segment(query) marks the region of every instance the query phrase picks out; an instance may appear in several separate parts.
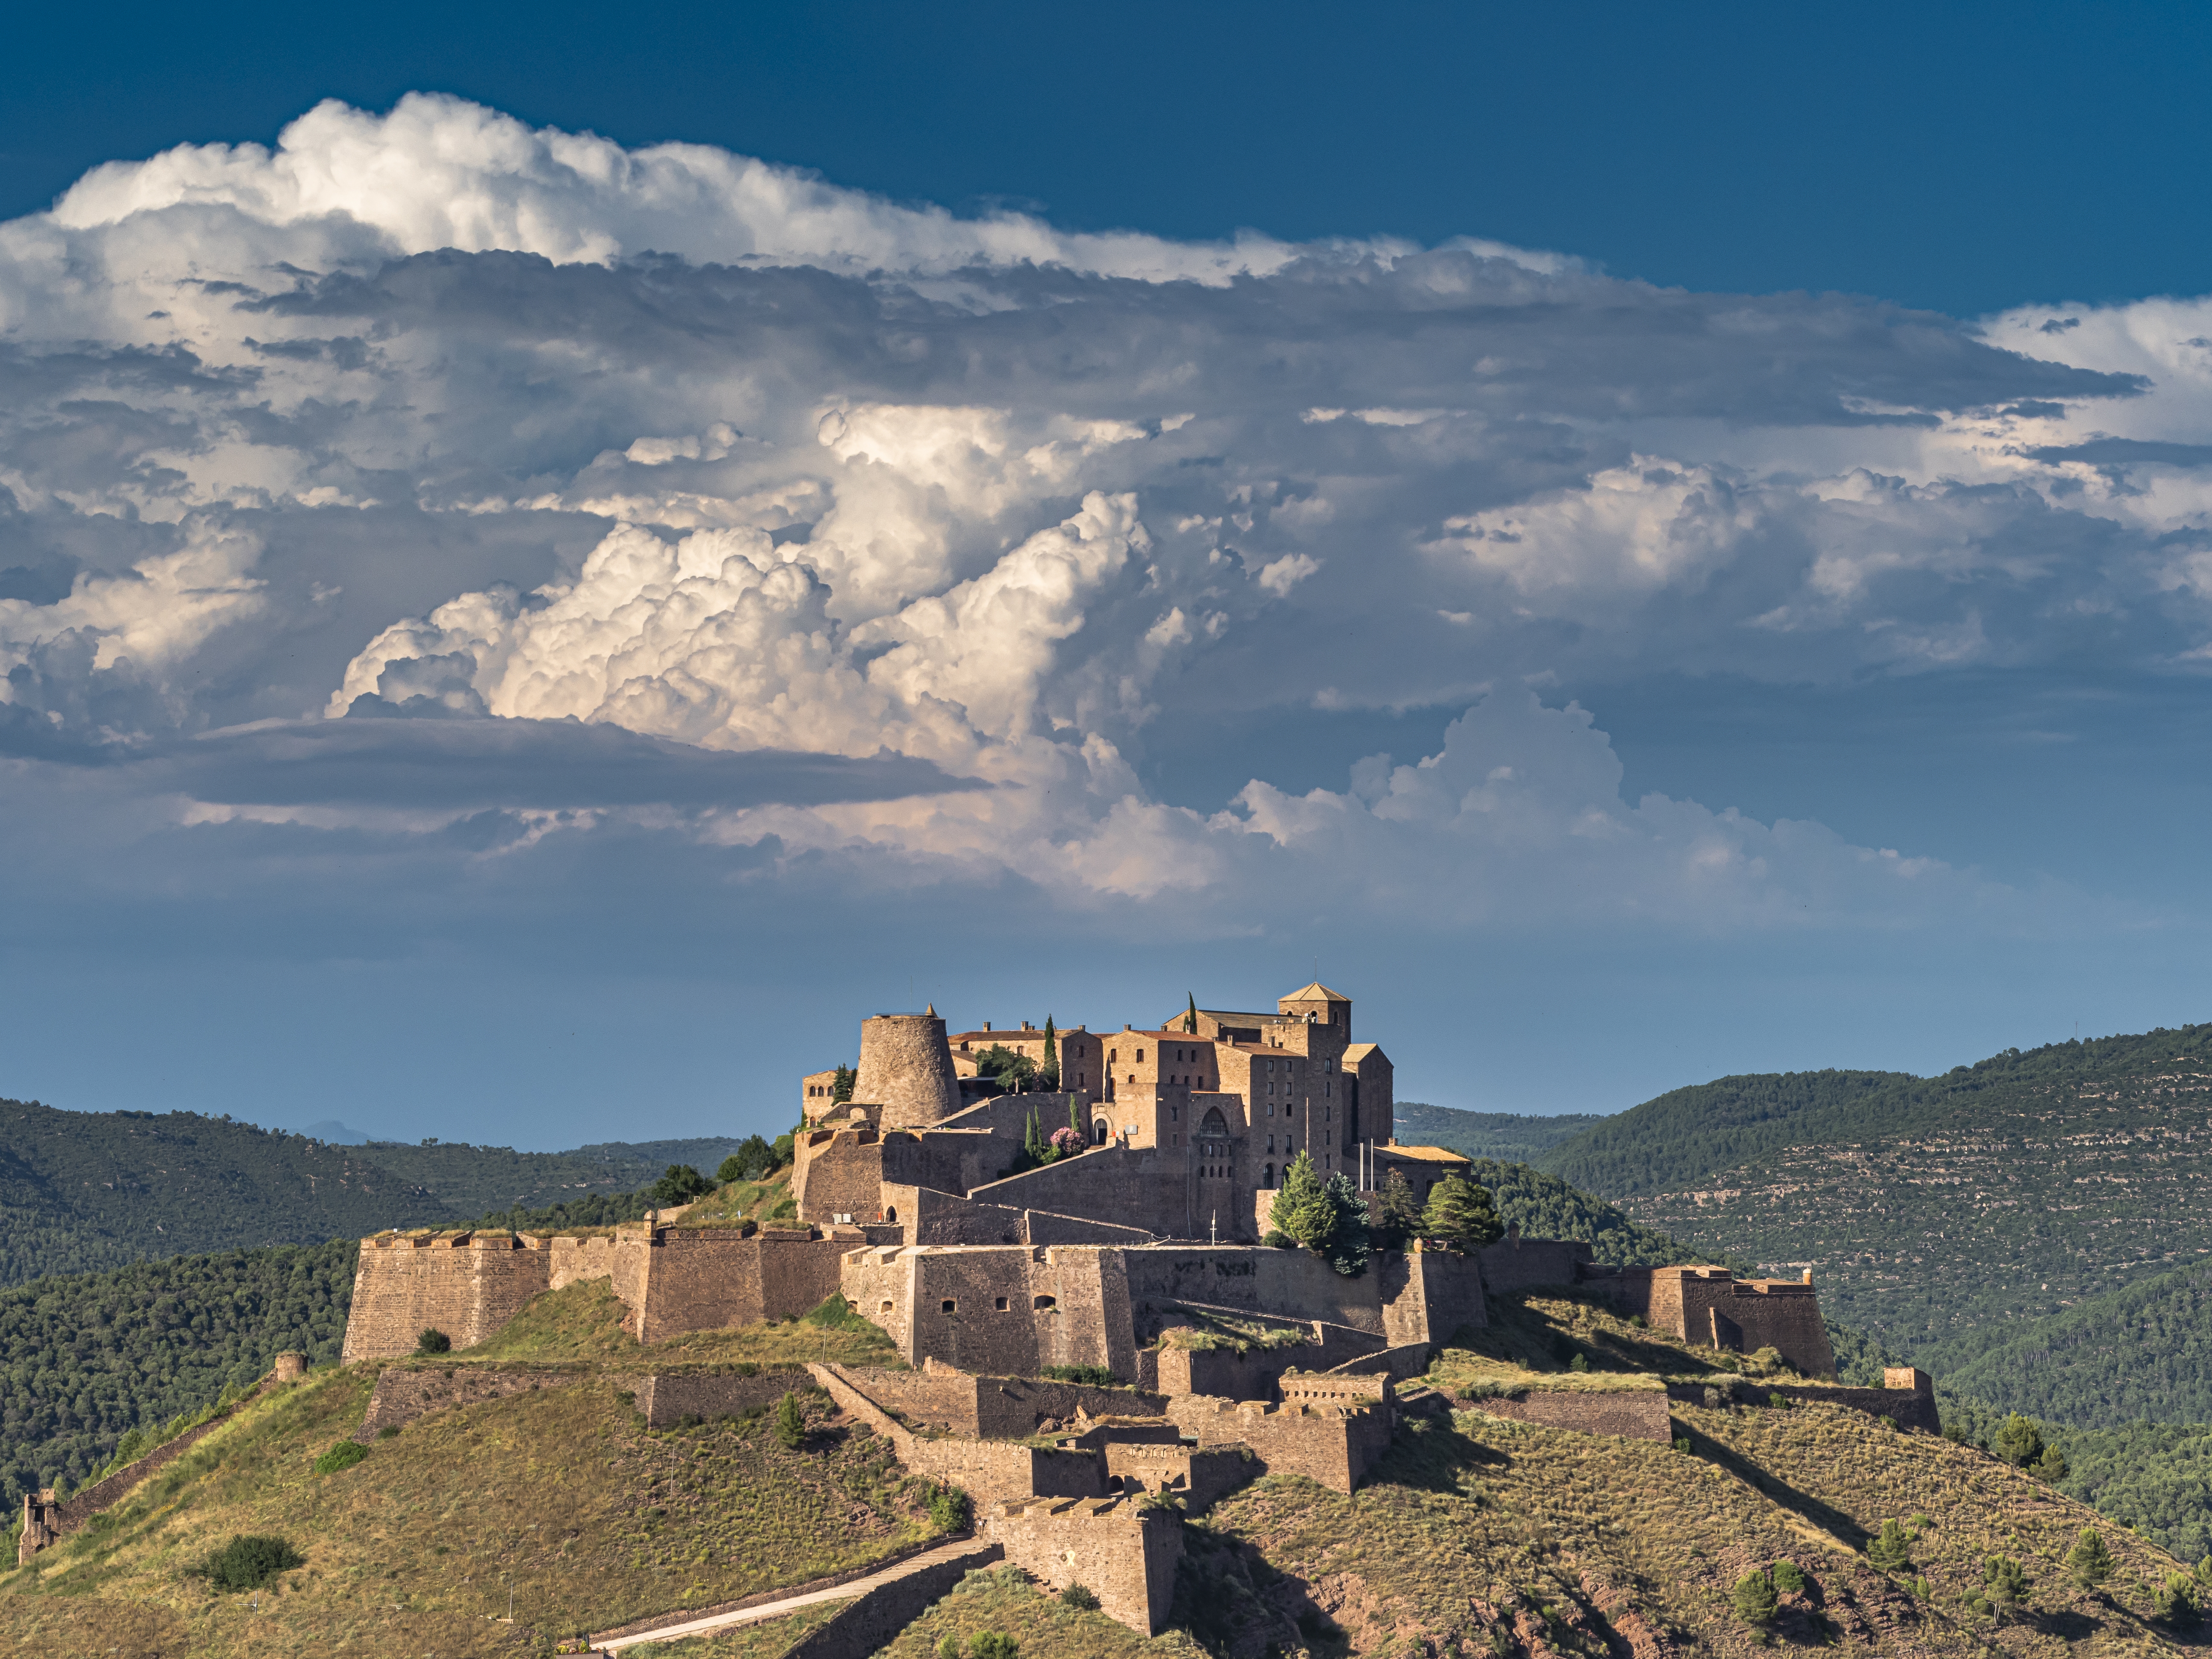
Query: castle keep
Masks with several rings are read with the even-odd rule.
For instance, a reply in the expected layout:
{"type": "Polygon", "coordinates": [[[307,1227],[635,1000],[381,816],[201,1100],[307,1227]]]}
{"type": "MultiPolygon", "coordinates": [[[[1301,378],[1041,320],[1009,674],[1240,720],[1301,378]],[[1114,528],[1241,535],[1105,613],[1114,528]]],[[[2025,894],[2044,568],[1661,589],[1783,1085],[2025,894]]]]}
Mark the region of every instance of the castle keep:
{"type": "MultiPolygon", "coordinates": [[[[1486,1324],[1490,1294],[1570,1286],[1691,1343],[1744,1352],[1771,1347],[1804,1376],[1833,1378],[1835,1364],[1810,1282],[1742,1279],[1718,1267],[1618,1268],[1595,1264],[1587,1243],[1509,1237],[1473,1254],[1411,1243],[1346,1276],[1313,1252],[1266,1245],[1275,1195],[1299,1154],[1374,1199],[1394,1171],[1425,1201],[1437,1182],[1472,1170],[1460,1153],[1395,1141],[1392,1064],[1378,1043],[1353,1041],[1352,999],[1316,982],[1280,997],[1271,1012],[1188,1007],[1155,1026],[949,1030],[933,1009],[865,1018],[857,1066],[801,1079],[788,1224],[686,1224],[680,1210],[587,1236],[383,1235],[363,1242],[343,1354],[348,1363],[410,1354],[427,1326],[465,1348],[493,1334],[536,1294],[589,1279],[606,1282],[641,1342],[805,1314],[836,1293],[887,1334],[910,1371],[808,1368],[848,1415],[888,1437],[910,1469],[966,1488],[993,1547],[1051,1583],[1092,1586],[1115,1616],[1148,1634],[1163,1622],[1181,1536],[1133,1498],[1165,1489],[1196,1510],[1260,1472],[1289,1471],[1350,1492],[1387,1447],[1401,1411],[1450,1408],[1411,1382],[1457,1330],[1486,1324]],[[1004,1092],[994,1048],[1020,1055],[1060,1085],[1048,1091],[1004,1092]],[[1202,1340],[1199,1328],[1225,1320],[1266,1340],[1227,1347],[1202,1340]],[[1113,1376],[1112,1390],[1043,1380],[1077,1366],[1113,1376]],[[1058,1130],[1055,1154],[1040,1163],[1029,1148],[1058,1130]]],[[[1667,1437],[1664,1391],[1501,1402],[1504,1413],[1606,1432],[1667,1437]]],[[[1913,1418],[1918,1395],[1901,1389],[1856,1405],[1913,1418]]]]}

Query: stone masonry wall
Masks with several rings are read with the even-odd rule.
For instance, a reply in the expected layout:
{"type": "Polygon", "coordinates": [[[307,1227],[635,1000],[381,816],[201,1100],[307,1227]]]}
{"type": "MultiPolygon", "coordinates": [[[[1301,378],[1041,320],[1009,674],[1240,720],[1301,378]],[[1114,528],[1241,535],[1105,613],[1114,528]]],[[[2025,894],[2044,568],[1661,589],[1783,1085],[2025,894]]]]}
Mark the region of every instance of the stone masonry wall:
{"type": "Polygon", "coordinates": [[[1164,1345],[1158,1352],[1158,1390],[1164,1395],[1200,1395],[1237,1401],[1277,1400],[1279,1381],[1285,1371],[1314,1365],[1321,1352],[1314,1345],[1300,1344],[1273,1349],[1254,1347],[1241,1355],[1232,1349],[1194,1350],[1164,1345]]]}
{"type": "Polygon", "coordinates": [[[1300,1474],[1340,1492],[1348,1493],[1389,1445],[1391,1417],[1384,1408],[1337,1410],[1297,1406],[1270,1407],[1258,1402],[1234,1403],[1196,1395],[1170,1399],[1167,1413],[1181,1428],[1206,1447],[1243,1443],[1269,1474],[1300,1474]]]}
{"type": "Polygon", "coordinates": [[[1165,1402],[1158,1396],[1132,1389],[1101,1388],[1032,1377],[978,1376],[933,1367],[924,1371],[896,1371],[845,1367],[845,1375],[881,1407],[921,1424],[987,1438],[1026,1437],[1040,1432],[1040,1425],[1048,1420],[1066,1424],[1080,1411],[1090,1417],[1158,1414],[1165,1402]]]}
{"type": "Polygon", "coordinates": [[[923,1127],[938,1123],[961,1109],[960,1097],[943,1019],[924,1015],[883,1015],[864,1019],[853,1100],[882,1106],[881,1122],[892,1127],[923,1127]]]}
{"type": "Polygon", "coordinates": [[[1261,1465],[1248,1448],[1237,1443],[1204,1448],[1185,1444],[1109,1440],[1103,1447],[1109,1490],[1124,1492],[1170,1491],[1183,1498],[1187,1513],[1195,1516],[1259,1474],[1261,1465]]]}
{"type": "Polygon", "coordinates": [[[1096,1593],[1103,1612],[1148,1638],[1164,1628],[1171,1607],[1176,1571],[1182,1553],[1182,1528],[1173,1517],[1152,1513],[1134,1502],[1111,1500],[1007,1503],[986,1517],[984,1526],[990,1537],[1005,1549],[1006,1559],[1058,1592],[1078,1582],[1096,1593]]]}
{"type": "Polygon", "coordinates": [[[1490,1292],[1500,1294],[1543,1286],[1570,1285],[1578,1281],[1580,1267],[1594,1260],[1591,1247],[1584,1242],[1522,1239],[1515,1233],[1479,1253],[1482,1279],[1490,1292]]]}
{"type": "Polygon", "coordinates": [[[737,1228],[662,1228],[629,1246],[641,1257],[636,1276],[636,1299],[632,1304],[635,1333],[641,1343],[657,1343],[683,1334],[750,1324],[764,1318],[785,1318],[810,1311],[840,1289],[842,1257],[854,1246],[843,1239],[781,1237],[737,1228]]]}
{"type": "Polygon", "coordinates": [[[1544,1427],[1668,1443],[1673,1436],[1667,1392],[1656,1389],[1630,1391],[1540,1391],[1513,1398],[1486,1398],[1463,1402],[1469,1407],[1492,1415],[1544,1427]]]}
{"type": "Polygon", "coordinates": [[[856,1376],[836,1365],[811,1364],[806,1368],[843,1412],[888,1438],[901,1462],[915,1474],[960,1487],[980,1503],[1037,1495],[1103,1496],[1105,1480],[1103,1458],[1096,1451],[1065,1450],[962,1438],[933,1439],[908,1431],[861,1387],[856,1376]]]}
{"type": "Polygon", "coordinates": [[[1418,1249],[1382,1257],[1370,1267],[1379,1279],[1383,1302],[1384,1334],[1393,1347],[1422,1344],[1444,1345],[1462,1327],[1483,1328],[1487,1322],[1486,1290],[1480,1259],[1455,1252],[1418,1249]]]}
{"type": "Polygon", "coordinates": [[[343,1354],[343,1363],[413,1352],[423,1328],[439,1328],[459,1347],[471,1346],[495,1332],[532,1297],[550,1287],[550,1255],[538,1240],[519,1240],[504,1232],[474,1236],[463,1231],[416,1238],[381,1234],[362,1242],[343,1354]]]}

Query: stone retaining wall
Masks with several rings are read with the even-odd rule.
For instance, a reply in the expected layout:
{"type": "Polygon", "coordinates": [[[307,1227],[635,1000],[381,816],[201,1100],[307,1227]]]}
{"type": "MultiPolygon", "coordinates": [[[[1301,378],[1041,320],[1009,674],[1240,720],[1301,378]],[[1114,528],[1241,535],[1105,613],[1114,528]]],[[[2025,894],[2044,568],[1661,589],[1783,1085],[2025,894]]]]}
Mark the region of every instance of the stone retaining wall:
{"type": "Polygon", "coordinates": [[[1668,1443],[1674,1437],[1667,1392],[1655,1389],[1628,1391],[1535,1391],[1514,1398],[1480,1398],[1462,1402],[1467,1408],[1542,1427],[1668,1443]]]}
{"type": "Polygon", "coordinates": [[[973,1549],[945,1562],[935,1563],[860,1595],[786,1651],[782,1659],[866,1659],[890,1643],[930,1606],[951,1590],[969,1572],[990,1566],[1002,1559],[1003,1550],[996,1542],[978,1542],[973,1549]]]}

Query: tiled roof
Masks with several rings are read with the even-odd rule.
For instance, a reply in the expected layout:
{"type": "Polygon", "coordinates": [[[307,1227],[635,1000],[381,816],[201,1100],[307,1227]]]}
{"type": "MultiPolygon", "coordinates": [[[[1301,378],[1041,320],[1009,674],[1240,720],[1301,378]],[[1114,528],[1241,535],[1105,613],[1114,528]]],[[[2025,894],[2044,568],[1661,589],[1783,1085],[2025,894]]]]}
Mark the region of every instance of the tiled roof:
{"type": "Polygon", "coordinates": [[[1377,1155],[1383,1158],[1401,1157],[1424,1161],[1467,1164],[1472,1161],[1466,1154],[1439,1146],[1390,1145],[1375,1148],[1377,1155]]]}

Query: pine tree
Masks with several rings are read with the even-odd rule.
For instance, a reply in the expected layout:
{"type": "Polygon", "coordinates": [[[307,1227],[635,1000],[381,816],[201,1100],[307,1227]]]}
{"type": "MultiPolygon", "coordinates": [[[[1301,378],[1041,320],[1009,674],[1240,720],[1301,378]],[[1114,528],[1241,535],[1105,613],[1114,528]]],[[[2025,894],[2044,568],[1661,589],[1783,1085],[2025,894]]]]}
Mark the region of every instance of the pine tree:
{"type": "Polygon", "coordinates": [[[1188,994],[1188,1005],[1184,1021],[1184,1029],[1187,1034],[1196,1035],[1198,1029],[1197,1011],[1195,1006],[1194,993],[1188,994]]]}
{"type": "Polygon", "coordinates": [[[2114,1565],[2112,1554],[2101,1534],[2094,1528],[2084,1527],[2081,1532],[2077,1541],[2065,1558],[2064,1565],[2077,1583],[2085,1588],[2094,1588],[2109,1577],[2114,1565]]]}
{"type": "Polygon", "coordinates": [[[1908,1570],[1911,1566],[1910,1540],[1899,1522],[1892,1519],[1884,1521],[1879,1534],[1866,1547],[1869,1564],[1886,1572],[1896,1572],[1908,1570]]]}
{"type": "Polygon", "coordinates": [[[1328,1253],[1333,1266],[1339,1273],[1352,1278],[1364,1272],[1370,1254],[1370,1220],[1367,1206],[1350,1178],[1340,1171],[1331,1177],[1323,1190],[1333,1214],[1328,1253]]]}
{"type": "Polygon", "coordinates": [[[832,1103],[848,1103],[852,1098],[856,1079],[856,1073],[852,1067],[841,1064],[836,1069],[833,1080],[832,1103]]]}
{"type": "Polygon", "coordinates": [[[1984,1585],[1989,1599],[2002,1608],[2014,1606],[2026,1601],[2030,1588],[2022,1566],[2018,1559],[2002,1555],[1993,1555],[1985,1559],[1984,1565],[1984,1585]]]}
{"type": "Polygon", "coordinates": [[[1488,1191],[1457,1176],[1450,1176],[1437,1182],[1432,1190],[1420,1224],[1423,1236],[1443,1242],[1463,1251],[1479,1250],[1495,1242],[1504,1234],[1488,1191]]]}
{"type": "Polygon", "coordinates": [[[1370,1224],[1376,1247],[1387,1249],[1402,1249],[1408,1239],[1419,1235],[1423,1224],[1422,1208],[1403,1172],[1394,1167],[1385,1175],[1370,1224]]]}
{"type": "Polygon", "coordinates": [[[1990,1440],[1991,1453],[2020,1468],[2035,1464],[2043,1455],[2046,1446],[2041,1434],[2039,1424],[2019,1413],[2009,1413],[1990,1440]]]}
{"type": "Polygon", "coordinates": [[[1774,1618],[1778,1606],[1778,1595],[1771,1578],[1765,1571],[1754,1571],[1739,1580],[1733,1588],[1732,1601],[1737,1615],[1744,1623],[1755,1628],[1764,1626],[1774,1618]]]}
{"type": "Polygon", "coordinates": [[[1331,1242],[1336,1223],[1336,1211],[1317,1175],[1309,1152],[1299,1152],[1288,1166],[1271,1212],[1271,1226],[1318,1254],[1324,1253],[1331,1242]]]}
{"type": "Polygon", "coordinates": [[[1049,1092],[1056,1091],[1060,1089],[1060,1056],[1054,1019],[1048,1012],[1043,1030],[1043,1054],[1039,1073],[1039,1080],[1043,1091],[1049,1092]]]}

